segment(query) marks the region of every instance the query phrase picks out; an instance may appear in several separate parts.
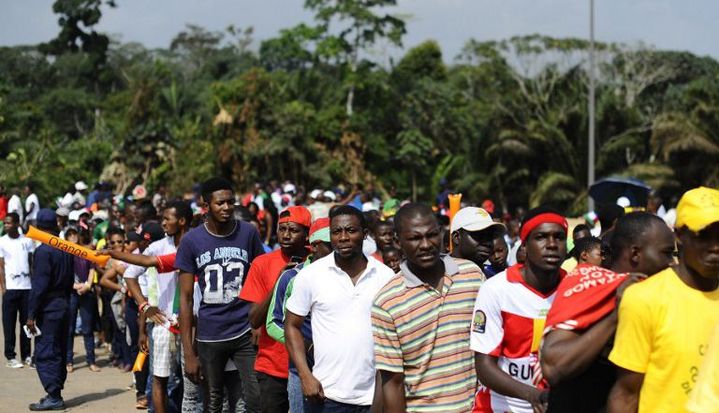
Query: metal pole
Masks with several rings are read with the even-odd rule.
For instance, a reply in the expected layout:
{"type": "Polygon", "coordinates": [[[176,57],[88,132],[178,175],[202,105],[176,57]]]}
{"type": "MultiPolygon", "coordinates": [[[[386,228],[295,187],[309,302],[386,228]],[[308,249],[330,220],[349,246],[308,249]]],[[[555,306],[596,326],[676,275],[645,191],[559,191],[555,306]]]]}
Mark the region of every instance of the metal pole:
{"type": "MultiPolygon", "coordinates": [[[[589,112],[588,161],[588,189],[595,181],[595,61],[594,38],[594,0],[590,0],[590,39],[589,62],[589,96],[588,100],[589,112]]],[[[588,208],[590,211],[594,210],[594,202],[592,198],[588,196],[588,208]]]]}

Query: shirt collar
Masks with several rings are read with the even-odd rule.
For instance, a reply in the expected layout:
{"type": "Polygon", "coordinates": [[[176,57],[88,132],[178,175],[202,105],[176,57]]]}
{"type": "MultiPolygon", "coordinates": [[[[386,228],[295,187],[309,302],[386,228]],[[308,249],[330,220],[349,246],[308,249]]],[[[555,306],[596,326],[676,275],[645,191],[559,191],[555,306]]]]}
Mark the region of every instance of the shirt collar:
{"type": "MultiPolygon", "coordinates": [[[[325,259],[326,267],[330,270],[339,274],[346,274],[336,263],[334,250],[327,256],[315,262],[319,262],[325,259]]],[[[362,274],[367,274],[377,269],[377,265],[379,262],[374,258],[370,256],[366,256],[367,260],[367,265],[362,274]]]]}
{"type": "MultiPolygon", "coordinates": [[[[411,288],[418,287],[426,283],[421,280],[421,279],[410,270],[407,264],[407,261],[403,261],[400,265],[400,272],[404,278],[404,282],[407,288],[411,288]]],[[[440,257],[443,260],[445,268],[445,274],[451,276],[459,272],[459,267],[451,256],[447,255],[444,255],[440,257]]]]}
{"type": "MultiPolygon", "coordinates": [[[[542,293],[541,291],[537,290],[527,283],[522,275],[521,270],[524,266],[524,264],[519,263],[506,269],[506,277],[508,282],[521,284],[535,294],[541,297],[546,298],[550,296],[556,292],[556,288],[550,292],[546,294],[542,293]]],[[[566,275],[566,271],[562,269],[559,270],[560,281],[563,280],[566,275]]]]}

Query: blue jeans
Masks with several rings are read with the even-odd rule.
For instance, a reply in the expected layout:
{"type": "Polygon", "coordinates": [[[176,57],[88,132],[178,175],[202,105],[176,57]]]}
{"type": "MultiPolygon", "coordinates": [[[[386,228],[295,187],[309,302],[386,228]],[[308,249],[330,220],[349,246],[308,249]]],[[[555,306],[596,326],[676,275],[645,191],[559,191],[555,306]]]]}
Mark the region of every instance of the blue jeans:
{"type": "Polygon", "coordinates": [[[304,398],[302,390],[301,382],[298,374],[295,370],[291,369],[289,370],[287,390],[290,409],[290,413],[303,413],[303,402],[304,398]]]}
{"type": "Polygon", "coordinates": [[[304,404],[305,413],[370,413],[371,410],[371,406],[355,405],[347,404],[327,399],[323,402],[317,403],[306,401],[304,404]]]}
{"type": "Polygon", "coordinates": [[[73,364],[73,345],[77,319],[77,314],[79,309],[81,322],[81,329],[83,336],[87,365],[95,365],[95,358],[94,347],[95,347],[93,330],[97,305],[96,296],[90,292],[83,295],[79,295],[74,292],[70,296],[68,325],[69,323],[69,327],[66,358],[66,364],[73,364]]]}

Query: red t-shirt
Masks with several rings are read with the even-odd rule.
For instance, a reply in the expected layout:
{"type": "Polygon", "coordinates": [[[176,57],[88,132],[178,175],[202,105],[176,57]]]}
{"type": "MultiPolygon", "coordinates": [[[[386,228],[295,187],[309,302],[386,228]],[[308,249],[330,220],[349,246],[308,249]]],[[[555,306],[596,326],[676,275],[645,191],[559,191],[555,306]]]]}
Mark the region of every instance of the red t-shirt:
{"type": "Polygon", "coordinates": [[[8,202],[8,198],[4,196],[0,196],[0,220],[5,220],[3,219],[7,216],[8,202]]]}
{"type": "Polygon", "coordinates": [[[616,305],[615,291],[625,279],[627,274],[617,273],[601,267],[588,264],[580,264],[568,273],[558,286],[555,299],[547,316],[545,333],[553,329],[558,329],[582,331],[587,329],[599,321],[613,310],[616,305]]]}
{"type": "MultiPolygon", "coordinates": [[[[280,273],[290,260],[291,257],[284,255],[280,249],[257,257],[252,263],[247,276],[240,292],[240,299],[257,304],[262,303],[273,290],[280,273]]],[[[267,333],[264,323],[260,329],[260,335],[258,343],[258,351],[255,364],[255,370],[275,377],[284,378],[288,377],[289,356],[284,345],[270,337],[267,333]]]]}

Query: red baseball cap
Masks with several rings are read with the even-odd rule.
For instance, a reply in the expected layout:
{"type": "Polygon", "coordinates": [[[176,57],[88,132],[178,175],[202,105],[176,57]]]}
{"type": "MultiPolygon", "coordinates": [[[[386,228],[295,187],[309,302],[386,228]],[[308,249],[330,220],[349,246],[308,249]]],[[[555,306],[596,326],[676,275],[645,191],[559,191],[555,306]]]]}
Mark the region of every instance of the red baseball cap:
{"type": "Polygon", "coordinates": [[[308,209],[303,206],[291,206],[282,211],[279,215],[279,219],[278,224],[289,222],[293,222],[308,228],[311,226],[311,214],[308,209]]]}

